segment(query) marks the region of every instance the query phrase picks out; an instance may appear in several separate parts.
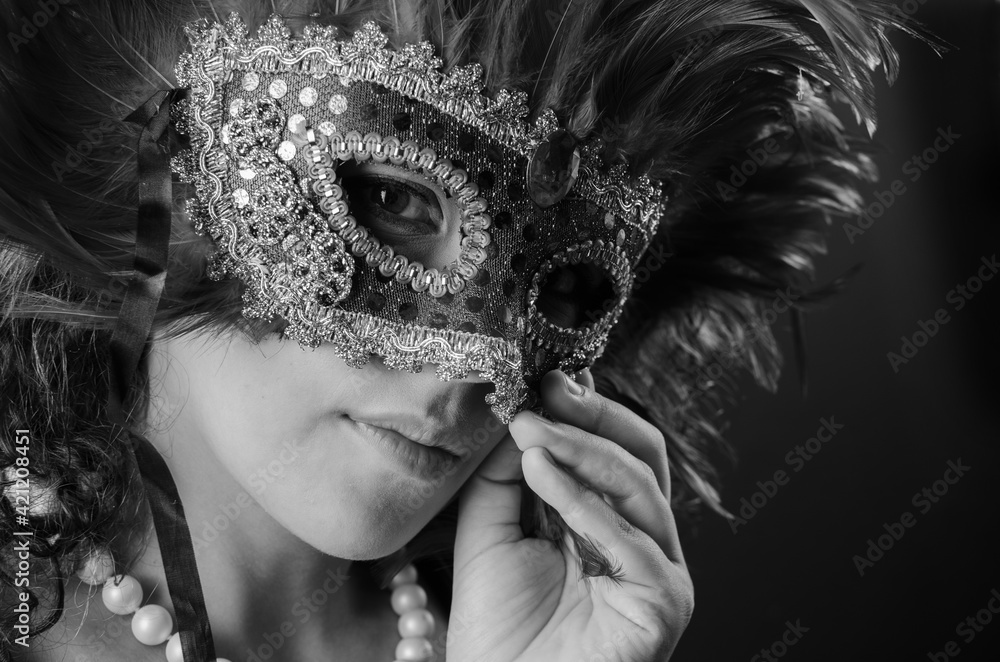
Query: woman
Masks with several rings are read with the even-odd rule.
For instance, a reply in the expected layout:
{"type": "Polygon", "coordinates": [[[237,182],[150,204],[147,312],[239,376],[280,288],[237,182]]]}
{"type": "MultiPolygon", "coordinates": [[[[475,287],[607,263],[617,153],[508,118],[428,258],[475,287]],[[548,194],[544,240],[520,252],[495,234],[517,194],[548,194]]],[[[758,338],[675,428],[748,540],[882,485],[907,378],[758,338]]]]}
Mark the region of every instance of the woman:
{"type": "Polygon", "coordinates": [[[2,16],[11,38],[2,67],[4,135],[2,169],[4,423],[4,630],[7,655],[19,660],[81,659],[380,660],[666,660],[692,614],[693,593],[671,509],[704,502],[722,513],[709,460],[719,366],[739,365],[770,386],[779,368],[767,311],[772,298],[796,303],[830,217],[858,212],[857,186],[872,169],[830,107],[842,99],[872,128],[870,70],[882,59],[891,78],[896,64],[884,31],[897,22],[887,2],[372,2],[61,2],[42,7],[8,0],[2,16]]]}

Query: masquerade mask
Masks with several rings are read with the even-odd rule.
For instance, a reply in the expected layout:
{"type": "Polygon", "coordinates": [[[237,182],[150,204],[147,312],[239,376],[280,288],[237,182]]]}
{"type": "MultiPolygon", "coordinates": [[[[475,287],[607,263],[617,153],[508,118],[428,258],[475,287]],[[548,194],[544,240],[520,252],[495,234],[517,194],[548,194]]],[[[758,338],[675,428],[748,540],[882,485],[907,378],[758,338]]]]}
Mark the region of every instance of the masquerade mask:
{"type": "Polygon", "coordinates": [[[602,170],[598,145],[580,147],[549,110],[529,125],[524,93],[503,90],[492,99],[482,95],[481,68],[474,64],[444,73],[430,43],[411,44],[394,51],[375,23],[368,23],[349,40],[337,40],[335,29],[312,26],[297,40],[278,17],[272,17],[253,39],[235,14],[225,25],[201,23],[187,29],[192,48],[177,65],[178,80],[192,91],[176,117],[179,132],[189,134],[193,148],[175,159],[174,169],[198,191],[188,208],[197,231],[209,234],[217,246],[209,268],[211,278],[237,277],[246,284],[243,313],[249,318],[284,318],[288,336],[311,348],[328,341],[348,364],[360,368],[376,353],[391,368],[415,371],[432,362],[440,379],[462,378],[474,370],[496,386],[487,401],[504,424],[527,403],[531,387],[550,369],[573,371],[588,367],[599,356],[631,290],[635,268],[662,216],[660,189],[645,178],[628,180],[623,167],[602,170]]]}

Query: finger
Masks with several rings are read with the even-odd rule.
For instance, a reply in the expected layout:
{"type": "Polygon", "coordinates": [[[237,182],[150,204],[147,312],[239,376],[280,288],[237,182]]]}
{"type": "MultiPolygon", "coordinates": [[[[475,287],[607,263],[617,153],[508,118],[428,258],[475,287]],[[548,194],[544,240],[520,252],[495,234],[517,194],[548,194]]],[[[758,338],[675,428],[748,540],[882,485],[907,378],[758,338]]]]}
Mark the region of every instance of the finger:
{"type": "Polygon", "coordinates": [[[598,494],[584,486],[572,476],[557,466],[551,455],[542,447],[531,447],[523,453],[522,462],[525,481],[535,493],[558,512],[569,527],[582,537],[590,537],[605,549],[612,562],[618,561],[623,565],[624,581],[650,587],[663,586],[672,566],[657,543],[643,531],[633,526],[606,503],[598,494]]]}
{"type": "Polygon", "coordinates": [[[543,406],[558,420],[619,444],[630,453],[643,461],[653,469],[661,491],[669,500],[670,494],[670,476],[665,444],[662,433],[653,425],[623,405],[602,396],[581,382],[574,382],[558,369],[544,375],[540,388],[543,406]]]}
{"type": "Polygon", "coordinates": [[[455,568],[460,568],[487,549],[501,543],[518,541],[524,537],[520,524],[521,488],[522,471],[521,452],[508,433],[491,452],[468,480],[459,497],[458,519],[455,548],[455,568]]]}
{"type": "Polygon", "coordinates": [[[573,380],[592,390],[595,388],[593,376],[588,368],[584,368],[576,373],[573,380]]]}
{"type": "Polygon", "coordinates": [[[630,523],[647,533],[663,550],[672,561],[683,564],[684,560],[674,517],[667,498],[661,493],[655,474],[649,466],[616,443],[570,425],[550,421],[529,411],[518,413],[510,424],[509,431],[520,449],[524,452],[533,447],[545,448],[562,467],[581,483],[607,498],[609,505],[630,523]]]}

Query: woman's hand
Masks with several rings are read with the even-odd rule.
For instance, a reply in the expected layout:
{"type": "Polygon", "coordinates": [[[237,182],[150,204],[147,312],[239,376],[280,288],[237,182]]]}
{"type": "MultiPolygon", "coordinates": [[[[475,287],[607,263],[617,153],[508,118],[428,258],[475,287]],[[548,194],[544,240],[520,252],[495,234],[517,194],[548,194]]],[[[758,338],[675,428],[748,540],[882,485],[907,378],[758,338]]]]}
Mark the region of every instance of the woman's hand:
{"type": "Polygon", "coordinates": [[[541,384],[542,404],[559,422],[554,424],[527,411],[516,415],[506,437],[476,471],[461,493],[455,556],[455,579],[447,647],[447,662],[666,662],[674,649],[693,611],[693,587],[682,553],[669,501],[670,487],[665,444],[660,431],[628,409],[597,394],[587,370],[576,384],[556,370],[546,375],[541,384]],[[619,584],[607,577],[581,579],[580,562],[569,535],[560,543],[525,537],[520,525],[521,475],[532,490],[557,510],[574,532],[598,544],[624,574],[619,584]]]}

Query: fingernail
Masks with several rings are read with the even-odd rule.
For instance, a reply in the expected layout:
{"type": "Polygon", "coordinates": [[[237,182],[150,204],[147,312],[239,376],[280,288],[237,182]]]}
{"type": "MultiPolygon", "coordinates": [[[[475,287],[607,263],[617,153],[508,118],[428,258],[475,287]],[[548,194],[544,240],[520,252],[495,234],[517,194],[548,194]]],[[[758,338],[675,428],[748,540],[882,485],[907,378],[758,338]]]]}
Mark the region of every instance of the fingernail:
{"type": "Polygon", "coordinates": [[[578,397],[584,395],[586,391],[586,387],[583,385],[573,380],[570,376],[563,372],[563,377],[568,391],[573,395],[578,397]]]}
{"type": "Polygon", "coordinates": [[[544,415],[542,413],[531,410],[529,410],[530,415],[534,420],[538,422],[546,425],[550,425],[554,423],[553,419],[548,418],[544,415]]]}

